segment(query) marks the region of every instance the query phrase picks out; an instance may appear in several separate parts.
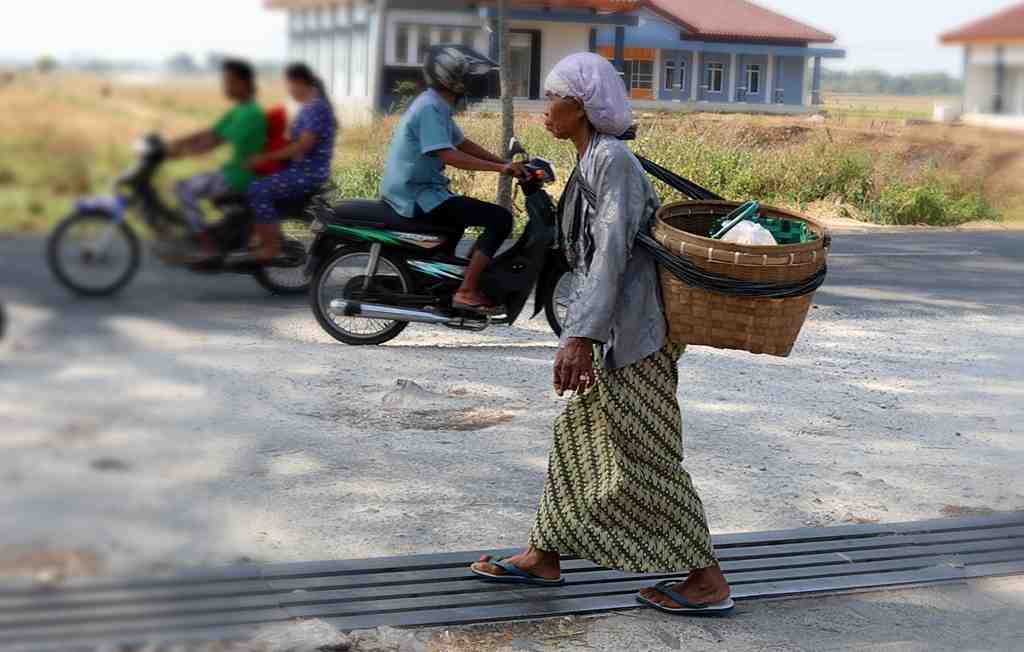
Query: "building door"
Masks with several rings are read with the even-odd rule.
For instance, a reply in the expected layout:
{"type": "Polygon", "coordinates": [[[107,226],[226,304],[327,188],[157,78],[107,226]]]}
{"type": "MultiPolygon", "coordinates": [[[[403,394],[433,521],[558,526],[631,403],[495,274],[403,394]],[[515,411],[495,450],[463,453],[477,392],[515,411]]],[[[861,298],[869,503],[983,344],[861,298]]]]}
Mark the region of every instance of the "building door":
{"type": "Polygon", "coordinates": [[[521,99],[540,99],[540,60],[541,32],[533,30],[512,30],[510,36],[510,74],[511,91],[514,98],[521,99]]]}

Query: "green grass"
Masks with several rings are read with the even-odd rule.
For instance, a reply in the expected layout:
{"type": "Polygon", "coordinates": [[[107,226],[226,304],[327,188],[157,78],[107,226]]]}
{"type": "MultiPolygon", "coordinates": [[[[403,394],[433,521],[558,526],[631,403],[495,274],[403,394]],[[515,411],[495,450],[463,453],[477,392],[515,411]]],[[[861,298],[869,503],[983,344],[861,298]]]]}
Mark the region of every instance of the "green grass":
{"type": "MultiPolygon", "coordinates": [[[[981,190],[981,180],[962,176],[933,161],[908,168],[899,156],[837,140],[825,134],[812,134],[799,142],[766,146],[763,141],[772,135],[733,120],[712,126],[702,120],[659,115],[642,126],[641,137],[634,145],[636,151],[724,197],[740,200],[755,198],[762,201],[802,209],[817,202],[829,201],[843,206],[843,214],[883,224],[899,225],[920,224],[947,226],[975,221],[999,219],[1000,215],[981,190]]],[[[344,164],[335,175],[338,197],[375,196],[379,185],[387,140],[351,135],[354,139],[343,151],[344,164]]],[[[516,132],[532,154],[552,160],[563,178],[574,165],[574,151],[565,143],[554,140],[535,117],[518,118],[516,132]]],[[[495,194],[494,176],[454,172],[452,176],[455,191],[490,200],[495,194]]],[[[483,144],[499,141],[498,121],[490,115],[468,115],[459,120],[469,137],[483,144]]],[[[685,199],[666,186],[659,184],[659,192],[666,201],[685,199]]],[[[394,124],[393,118],[366,133],[389,132],[394,124]]]]}

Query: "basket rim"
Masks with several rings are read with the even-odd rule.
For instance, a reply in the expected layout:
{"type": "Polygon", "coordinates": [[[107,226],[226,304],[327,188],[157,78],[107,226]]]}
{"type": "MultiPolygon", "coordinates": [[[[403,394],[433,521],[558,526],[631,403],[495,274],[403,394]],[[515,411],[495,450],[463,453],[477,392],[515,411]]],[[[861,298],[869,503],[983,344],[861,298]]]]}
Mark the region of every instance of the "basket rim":
{"type": "Polygon", "coordinates": [[[803,243],[776,245],[743,245],[725,242],[678,229],[665,221],[666,213],[681,207],[695,207],[704,206],[736,209],[744,203],[726,200],[688,200],[667,203],[661,206],[656,214],[656,228],[664,228],[677,237],[691,241],[693,245],[707,249],[725,250],[737,250],[754,255],[786,255],[823,249],[827,252],[830,247],[831,231],[827,225],[806,215],[771,205],[762,204],[761,209],[787,218],[791,218],[806,222],[820,231],[820,236],[817,240],[803,243]]]}

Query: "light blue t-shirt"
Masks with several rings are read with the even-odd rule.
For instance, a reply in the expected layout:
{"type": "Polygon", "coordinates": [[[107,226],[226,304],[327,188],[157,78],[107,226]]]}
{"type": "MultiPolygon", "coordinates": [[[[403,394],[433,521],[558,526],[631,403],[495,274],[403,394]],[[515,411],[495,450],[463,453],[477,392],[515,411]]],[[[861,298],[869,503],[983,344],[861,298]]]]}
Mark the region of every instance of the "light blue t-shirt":
{"type": "Polygon", "coordinates": [[[444,175],[445,165],[435,152],[456,148],[465,141],[464,132],[454,123],[452,106],[435,90],[429,89],[418,97],[408,109],[396,129],[390,147],[381,189],[381,197],[403,217],[413,218],[417,204],[423,212],[430,212],[454,195],[449,189],[450,180],[444,175]]]}

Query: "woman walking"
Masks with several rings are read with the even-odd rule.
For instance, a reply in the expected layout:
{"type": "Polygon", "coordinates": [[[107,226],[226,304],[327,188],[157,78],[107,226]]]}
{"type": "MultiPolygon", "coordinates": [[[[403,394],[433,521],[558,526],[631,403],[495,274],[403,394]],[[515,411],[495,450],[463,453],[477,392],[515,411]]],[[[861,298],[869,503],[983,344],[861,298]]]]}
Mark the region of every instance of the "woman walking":
{"type": "Polygon", "coordinates": [[[228,263],[268,263],[281,254],[282,238],[277,204],[284,201],[301,199],[318,191],[329,178],[337,129],[337,122],[323,83],[306,64],[298,63],[286,67],[285,76],[290,95],[302,106],[291,129],[289,144],[277,150],[252,157],[249,161],[250,168],[258,168],[276,161],[286,162],[287,166],[284,170],[256,180],[249,187],[248,198],[254,217],[253,234],[256,245],[247,251],[231,254],[228,263]]]}
{"type": "Polygon", "coordinates": [[[576,393],[554,425],[554,440],[544,492],[526,552],[501,561],[485,557],[471,567],[474,573],[488,581],[540,585],[561,585],[559,554],[589,559],[601,566],[636,573],[679,573],[687,579],[664,582],[640,592],[638,600],[659,610],[690,615],[722,615],[734,609],[729,587],[717,563],[701,500],[682,464],[681,412],[677,400],[678,360],[684,349],[669,342],[655,261],[635,244],[637,233],[650,228],[660,201],[638,160],[619,138],[632,126],[632,111],[619,74],[607,60],[595,54],[575,54],[560,62],[548,77],[546,127],[558,138],[572,141],[580,156],[559,208],[561,242],[573,272],[573,288],[560,348],[555,361],[554,382],[557,393],[576,393]]]}

